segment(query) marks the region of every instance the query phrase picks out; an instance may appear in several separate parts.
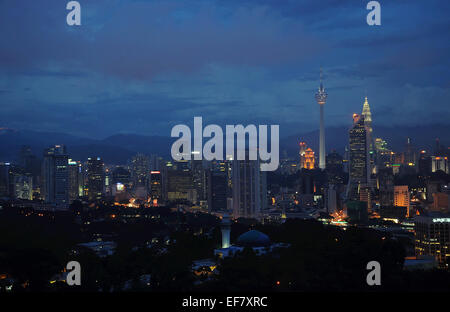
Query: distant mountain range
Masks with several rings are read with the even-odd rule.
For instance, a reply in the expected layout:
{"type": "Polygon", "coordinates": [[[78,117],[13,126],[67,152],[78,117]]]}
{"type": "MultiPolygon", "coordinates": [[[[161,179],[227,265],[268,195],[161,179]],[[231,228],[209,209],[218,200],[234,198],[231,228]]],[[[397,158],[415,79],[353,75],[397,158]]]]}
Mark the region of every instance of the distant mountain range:
{"type": "Polygon", "coordinates": [[[20,131],[9,129],[2,129],[0,132],[0,161],[13,161],[17,160],[20,149],[24,144],[30,146],[34,154],[41,157],[45,148],[57,144],[62,144],[66,145],[70,157],[77,160],[84,160],[90,157],[102,157],[106,163],[124,164],[129,159],[138,152],[149,154],[156,154],[165,157],[170,156],[170,146],[173,139],[169,137],[153,136],[145,136],[129,134],[120,134],[108,137],[102,140],[84,138],[62,133],[55,133],[31,131],[20,131]]]}
{"type": "MultiPolygon", "coordinates": [[[[29,145],[35,155],[41,157],[44,149],[54,144],[65,144],[71,157],[77,160],[84,160],[90,157],[101,157],[108,163],[124,164],[129,159],[138,152],[149,154],[155,154],[166,158],[170,157],[170,148],[174,138],[159,136],[149,136],[130,134],[118,134],[100,140],[88,138],[84,138],[62,133],[43,132],[0,128],[0,161],[13,161],[17,160],[20,148],[24,145],[29,145]]],[[[389,146],[395,151],[403,151],[408,136],[412,142],[417,148],[430,149],[434,148],[436,138],[440,138],[440,142],[445,146],[450,146],[450,125],[428,125],[412,127],[374,127],[374,137],[380,137],[387,141],[389,146]]],[[[298,143],[303,141],[314,150],[318,152],[318,130],[280,138],[280,149],[281,157],[285,156],[296,157],[299,148],[298,143]]],[[[348,127],[333,127],[326,129],[326,142],[328,151],[335,149],[340,153],[344,152],[344,148],[348,143],[348,127]]]]}

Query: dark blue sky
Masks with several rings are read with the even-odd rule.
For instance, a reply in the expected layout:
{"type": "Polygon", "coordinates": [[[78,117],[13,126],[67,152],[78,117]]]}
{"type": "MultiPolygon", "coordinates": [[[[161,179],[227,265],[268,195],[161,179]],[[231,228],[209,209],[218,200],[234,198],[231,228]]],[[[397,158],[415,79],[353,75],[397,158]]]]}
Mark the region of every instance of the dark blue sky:
{"type": "Polygon", "coordinates": [[[366,25],[366,0],[268,0],[178,1],[80,0],[82,11],[82,26],[72,28],[66,24],[66,0],[2,0],[0,6],[0,127],[63,132],[100,138],[117,133],[170,135],[170,129],[175,124],[192,122],[194,116],[203,116],[204,123],[233,124],[280,124],[282,134],[297,133],[318,128],[318,107],[314,100],[314,93],[318,85],[319,65],[324,66],[325,86],[329,94],[325,116],[327,126],[351,124],[351,113],[361,111],[364,95],[368,95],[375,125],[450,123],[450,39],[450,0],[381,0],[382,25],[378,27],[366,25]]]}

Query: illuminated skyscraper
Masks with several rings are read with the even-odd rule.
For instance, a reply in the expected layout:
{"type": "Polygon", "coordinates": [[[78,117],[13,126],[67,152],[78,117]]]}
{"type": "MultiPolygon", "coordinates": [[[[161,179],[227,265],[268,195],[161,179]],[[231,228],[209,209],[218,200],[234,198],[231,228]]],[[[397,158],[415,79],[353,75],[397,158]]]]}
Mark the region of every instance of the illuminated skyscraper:
{"type": "Polygon", "coordinates": [[[367,138],[368,142],[369,150],[373,150],[372,133],[372,118],[370,108],[367,97],[366,95],[365,100],[365,101],[363,105],[362,115],[364,118],[364,124],[366,128],[367,132],[367,138]]]}
{"type": "Polygon", "coordinates": [[[315,155],[314,151],[310,148],[307,148],[305,152],[305,154],[304,159],[305,159],[303,168],[311,170],[313,170],[315,166],[315,155]]]}
{"type": "Polygon", "coordinates": [[[69,180],[68,157],[65,146],[63,145],[56,145],[45,150],[42,171],[42,177],[43,181],[42,186],[42,192],[45,202],[54,203],[59,208],[65,209],[68,208],[69,202],[69,180]]]}
{"type": "Polygon", "coordinates": [[[84,177],[83,170],[81,162],[77,161],[73,161],[72,159],[69,159],[68,163],[69,173],[69,201],[71,202],[75,200],[79,197],[83,196],[84,186],[84,177]]]}
{"type": "Polygon", "coordinates": [[[355,123],[349,132],[349,145],[350,149],[349,154],[349,160],[350,164],[349,169],[350,179],[352,182],[367,183],[367,152],[368,154],[367,145],[367,132],[365,126],[364,119],[361,115],[358,119],[355,115],[354,118],[355,123]]]}
{"type": "Polygon", "coordinates": [[[347,192],[347,198],[355,200],[359,200],[361,187],[367,185],[368,181],[368,154],[367,133],[364,121],[364,117],[354,114],[353,116],[354,124],[349,133],[349,182],[347,192]]]}
{"type": "Polygon", "coordinates": [[[88,158],[87,169],[88,183],[87,181],[88,191],[88,196],[89,200],[95,200],[99,199],[103,196],[104,192],[105,184],[105,175],[104,164],[103,160],[99,157],[95,158],[88,158]]]}
{"type": "Polygon", "coordinates": [[[232,166],[233,186],[233,214],[235,218],[243,217],[244,218],[252,218],[259,219],[262,211],[265,207],[266,203],[266,195],[267,189],[265,172],[260,171],[260,160],[249,160],[233,160],[232,166]]]}
{"type": "Polygon", "coordinates": [[[135,191],[139,187],[145,187],[147,190],[150,167],[150,162],[149,157],[143,154],[139,153],[133,157],[131,163],[131,172],[133,183],[133,187],[135,191]]]}
{"type": "Polygon", "coordinates": [[[425,215],[415,216],[415,226],[414,230],[415,234],[415,252],[416,256],[434,256],[436,259],[440,268],[448,270],[450,269],[450,215],[434,212],[425,215]]]}
{"type": "Polygon", "coordinates": [[[320,75],[320,86],[315,96],[316,100],[319,105],[320,109],[320,135],[319,158],[319,168],[321,169],[325,169],[326,165],[325,156],[325,139],[324,116],[324,106],[326,102],[327,96],[327,94],[323,86],[323,77],[322,70],[321,68],[320,75]]]}
{"type": "Polygon", "coordinates": [[[406,207],[406,216],[410,218],[410,195],[408,187],[408,185],[398,185],[394,186],[394,206],[399,207],[406,207]]]}
{"type": "Polygon", "coordinates": [[[314,169],[315,165],[315,155],[314,151],[310,148],[307,148],[307,146],[305,142],[300,142],[300,154],[299,152],[300,158],[300,168],[303,169],[310,169],[310,170],[314,169]]]}
{"type": "Polygon", "coordinates": [[[162,181],[161,172],[156,170],[150,172],[150,192],[152,203],[153,206],[157,206],[161,204],[162,198],[162,181]]]}

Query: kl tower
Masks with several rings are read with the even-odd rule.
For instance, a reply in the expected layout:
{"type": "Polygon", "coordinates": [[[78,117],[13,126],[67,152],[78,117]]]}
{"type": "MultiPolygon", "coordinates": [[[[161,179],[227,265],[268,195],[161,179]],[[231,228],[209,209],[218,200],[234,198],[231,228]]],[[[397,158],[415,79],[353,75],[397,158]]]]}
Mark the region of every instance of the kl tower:
{"type": "Polygon", "coordinates": [[[320,109],[320,135],[319,158],[319,168],[323,170],[326,166],[325,159],[325,140],[324,117],[324,106],[326,102],[327,96],[327,94],[323,86],[323,78],[322,67],[320,70],[320,86],[317,93],[315,95],[316,100],[319,105],[320,109]]]}

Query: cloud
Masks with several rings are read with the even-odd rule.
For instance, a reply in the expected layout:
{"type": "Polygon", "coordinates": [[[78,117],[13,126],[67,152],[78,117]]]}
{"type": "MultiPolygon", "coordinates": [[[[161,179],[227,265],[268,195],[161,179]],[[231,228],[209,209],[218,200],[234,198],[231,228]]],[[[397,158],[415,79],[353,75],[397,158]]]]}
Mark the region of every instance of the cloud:
{"type": "Polygon", "coordinates": [[[375,124],[448,122],[448,100],[450,84],[448,55],[450,48],[448,37],[450,30],[447,14],[450,2],[433,1],[382,2],[382,27],[367,27],[365,1],[341,0],[308,1],[304,0],[206,1],[138,1],[110,0],[82,1],[82,27],[70,27],[65,24],[66,12],[64,1],[49,0],[45,1],[0,1],[0,35],[2,39],[0,56],[0,103],[0,124],[18,128],[28,128],[65,132],[102,137],[119,132],[167,135],[174,124],[191,122],[194,116],[203,116],[205,123],[232,124],[280,124],[283,133],[296,133],[317,128],[318,109],[313,97],[318,85],[318,67],[323,64],[325,72],[325,86],[329,93],[325,114],[327,125],[349,124],[351,113],[361,111],[364,94],[369,96],[375,124]]]}

